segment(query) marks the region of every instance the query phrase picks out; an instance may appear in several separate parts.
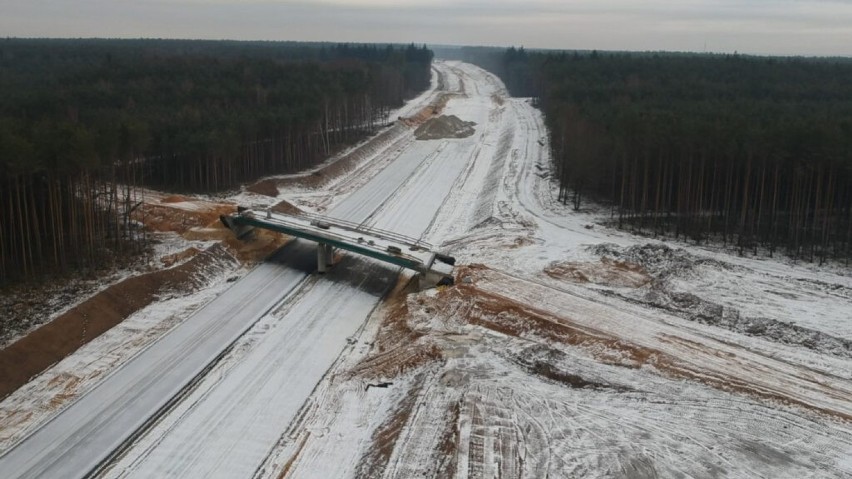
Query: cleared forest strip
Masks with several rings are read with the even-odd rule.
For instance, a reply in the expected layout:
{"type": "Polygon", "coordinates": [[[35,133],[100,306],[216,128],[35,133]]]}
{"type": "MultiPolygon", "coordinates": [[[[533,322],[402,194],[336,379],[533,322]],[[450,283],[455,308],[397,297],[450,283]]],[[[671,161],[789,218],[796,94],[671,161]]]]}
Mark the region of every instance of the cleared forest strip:
{"type": "Polygon", "coordinates": [[[277,196],[279,189],[288,187],[297,186],[314,189],[324,187],[355,171],[364,161],[377,154],[414,128],[418,127],[430,119],[441,114],[447,103],[454,95],[449,93],[441,93],[416,114],[407,118],[401,118],[391,127],[321,167],[308,172],[284,177],[263,179],[246,188],[249,191],[268,196],[277,196]]]}

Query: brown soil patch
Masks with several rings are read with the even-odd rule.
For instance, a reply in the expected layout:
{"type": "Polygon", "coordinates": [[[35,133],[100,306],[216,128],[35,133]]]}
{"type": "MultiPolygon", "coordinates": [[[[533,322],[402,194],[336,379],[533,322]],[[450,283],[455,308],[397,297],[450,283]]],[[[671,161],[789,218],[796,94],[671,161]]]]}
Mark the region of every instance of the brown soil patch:
{"type": "Polygon", "coordinates": [[[220,245],[216,245],[173,268],[131,277],[111,286],[34,331],[23,338],[0,351],[0,399],[6,396],[52,365],[61,360],[140,309],[154,301],[159,294],[166,292],[188,292],[196,290],[206,282],[202,273],[205,268],[217,262],[235,263],[234,258],[220,245]]]}
{"type": "Polygon", "coordinates": [[[61,382],[62,386],[62,391],[53,396],[50,401],[50,407],[54,409],[58,408],[69,399],[75,397],[77,394],[77,389],[82,378],[66,373],[53,378],[48,384],[51,386],[58,386],[61,382]]]}
{"type": "Polygon", "coordinates": [[[170,267],[188,258],[190,258],[201,252],[196,247],[191,247],[179,252],[164,256],[160,260],[162,264],[166,267],[170,267]]]}
{"type": "Polygon", "coordinates": [[[33,414],[33,411],[12,411],[10,414],[2,418],[2,422],[0,425],[0,441],[6,442],[9,438],[8,432],[13,431],[16,427],[29,421],[33,414]]]}
{"type": "Polygon", "coordinates": [[[160,232],[175,232],[182,235],[193,228],[206,227],[218,222],[219,216],[225,214],[230,214],[236,212],[236,206],[232,205],[195,201],[193,210],[171,206],[167,203],[144,203],[135,213],[134,219],[140,221],[150,230],[160,232]]]}
{"type": "Polygon", "coordinates": [[[443,111],[450,99],[456,95],[449,93],[442,93],[428,106],[422,109],[414,115],[406,118],[400,118],[399,121],[410,127],[415,127],[420,125],[427,121],[431,118],[440,115],[443,111]]]}
{"type": "Polygon", "coordinates": [[[386,312],[375,340],[375,350],[349,371],[350,375],[370,379],[391,378],[430,362],[442,358],[440,347],[436,344],[432,338],[423,333],[414,331],[408,321],[410,317],[406,296],[409,291],[399,287],[391,294],[386,312]]]}
{"type": "Polygon", "coordinates": [[[192,228],[181,235],[184,239],[192,241],[226,241],[233,237],[233,233],[218,221],[215,223],[206,227],[196,227],[192,228]]]}
{"type": "Polygon", "coordinates": [[[419,126],[415,131],[415,137],[419,140],[456,139],[471,137],[475,132],[474,122],[464,121],[454,115],[442,115],[431,119],[419,126]]]}
{"type": "MultiPolygon", "coordinates": [[[[696,351],[692,361],[685,361],[657,349],[642,346],[578,324],[564,316],[558,317],[529,305],[519,303],[508,298],[476,288],[475,283],[459,284],[437,295],[437,300],[445,304],[447,309],[452,309],[453,305],[464,304],[464,308],[454,308],[453,313],[457,318],[507,335],[519,337],[541,337],[552,341],[586,349],[601,363],[634,368],[649,365],[665,376],[699,382],[724,391],[747,395],[802,408],[845,421],[852,421],[852,415],[843,412],[812,405],[795,397],[784,395],[782,391],[751,382],[733,373],[727,374],[701,369],[700,355],[709,355],[719,358],[729,358],[727,354],[714,348],[678,337],[667,336],[659,337],[660,341],[682,344],[696,351]]],[[[469,267],[457,267],[459,277],[474,277],[488,269],[479,264],[469,267]]],[[[807,379],[816,385],[821,384],[818,380],[807,379]]],[[[525,285],[519,280],[518,289],[525,285]]]]}
{"type": "Polygon", "coordinates": [[[160,201],[162,203],[174,203],[190,201],[190,199],[184,196],[178,195],[172,195],[161,198],[160,201]]]}
{"type": "MultiPolygon", "coordinates": [[[[188,240],[219,241],[226,245],[232,254],[243,263],[255,263],[263,260],[291,239],[287,236],[264,230],[257,230],[247,240],[240,240],[220,222],[219,217],[224,214],[233,214],[236,210],[235,205],[208,202],[180,197],[182,202],[191,202],[191,208],[172,207],[167,204],[147,203],[143,206],[138,219],[144,221],[146,227],[158,232],[175,232],[188,240]]],[[[286,202],[281,202],[273,210],[291,213],[298,209],[286,202]]],[[[163,261],[166,266],[177,263],[181,258],[166,257],[163,261]]],[[[182,252],[177,255],[189,255],[189,252],[182,252]]]]}
{"type": "Polygon", "coordinates": [[[279,195],[279,191],[276,185],[276,179],[264,179],[253,184],[247,187],[246,190],[254,193],[266,196],[272,197],[276,197],[279,195]]]}
{"type": "Polygon", "coordinates": [[[614,260],[603,257],[599,263],[566,262],[562,263],[553,263],[544,270],[546,274],[556,279],[572,281],[578,283],[590,283],[607,286],[637,288],[641,287],[651,282],[652,278],[644,268],[637,264],[614,260]]]}
{"type": "Polygon", "coordinates": [[[278,479],[284,479],[288,475],[290,470],[304,448],[305,445],[310,436],[310,430],[303,435],[298,447],[294,454],[291,457],[285,464],[283,468],[281,473],[279,474],[278,479]]]}
{"type": "Polygon", "coordinates": [[[656,365],[665,359],[666,355],[659,351],[629,343],[619,338],[576,324],[568,318],[557,317],[528,305],[524,305],[498,295],[483,291],[470,284],[461,284],[447,290],[438,296],[446,295],[446,301],[466,304],[465,310],[456,312],[463,315],[469,323],[479,325],[510,336],[521,337],[531,334],[568,345],[582,347],[589,350],[601,363],[637,368],[647,364],[656,365]]]}
{"type": "Polygon", "coordinates": [[[434,477],[455,477],[457,470],[457,450],[461,441],[459,431],[460,406],[457,401],[450,406],[449,419],[445,426],[437,447],[437,456],[441,459],[434,477]]]}
{"type": "Polygon", "coordinates": [[[292,238],[283,234],[261,229],[257,229],[252,232],[250,237],[245,239],[237,239],[230,231],[226,230],[225,244],[233,255],[241,262],[245,264],[253,264],[262,261],[290,241],[292,238]]]}
{"type": "Polygon", "coordinates": [[[273,206],[271,209],[274,212],[290,215],[298,215],[302,213],[301,209],[286,200],[282,200],[273,206]]]}

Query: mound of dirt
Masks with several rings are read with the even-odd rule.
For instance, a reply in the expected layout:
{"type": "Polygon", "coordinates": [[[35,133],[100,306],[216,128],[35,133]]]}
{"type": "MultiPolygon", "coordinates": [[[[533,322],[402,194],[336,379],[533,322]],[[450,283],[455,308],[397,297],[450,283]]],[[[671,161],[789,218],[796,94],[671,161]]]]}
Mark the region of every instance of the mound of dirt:
{"type": "Polygon", "coordinates": [[[206,227],[218,221],[220,215],[233,213],[236,209],[235,205],[212,203],[198,200],[193,202],[186,201],[167,203],[144,203],[134,214],[134,219],[143,223],[148,230],[158,232],[175,232],[182,235],[193,228],[206,227]]]}
{"type": "Polygon", "coordinates": [[[279,195],[279,191],[277,187],[275,179],[265,179],[255,183],[251,185],[246,188],[247,191],[266,196],[272,197],[276,197],[279,195]]]}
{"type": "Polygon", "coordinates": [[[400,117],[399,121],[403,124],[409,127],[415,127],[420,125],[432,118],[441,114],[449,100],[456,95],[449,93],[442,93],[428,105],[412,116],[406,118],[400,117]]]}
{"type": "Polygon", "coordinates": [[[415,137],[419,140],[429,140],[458,138],[466,138],[475,134],[475,123],[464,121],[453,115],[443,115],[428,120],[415,130],[415,137]]]}
{"type": "Polygon", "coordinates": [[[232,232],[219,222],[217,223],[213,223],[207,227],[196,227],[192,228],[181,235],[185,239],[191,241],[225,241],[234,236],[233,232],[232,232]]]}
{"type": "Polygon", "coordinates": [[[349,371],[349,375],[371,380],[392,378],[419,367],[442,357],[440,349],[431,336],[419,331],[415,331],[409,321],[410,315],[406,294],[411,293],[412,283],[408,284],[401,281],[390,295],[385,318],[375,340],[376,350],[367,356],[349,371]]]}
{"type": "Polygon", "coordinates": [[[689,277],[694,274],[699,267],[706,266],[721,270],[732,271],[736,270],[737,266],[711,259],[699,257],[679,248],[672,248],[663,244],[651,244],[651,243],[623,248],[611,243],[604,243],[588,248],[591,252],[604,258],[611,258],[639,265],[657,279],[672,277],[689,277]]]}
{"type": "Polygon", "coordinates": [[[285,200],[282,200],[276,204],[270,209],[274,212],[290,215],[299,215],[303,213],[301,209],[293,204],[285,200]]]}
{"type": "Polygon", "coordinates": [[[181,195],[172,195],[164,197],[159,201],[162,203],[177,203],[189,201],[190,200],[186,197],[181,195]]]}
{"type": "Polygon", "coordinates": [[[166,255],[160,258],[161,263],[166,267],[170,267],[185,260],[194,256],[200,253],[200,250],[194,247],[191,247],[176,253],[166,255]]]}
{"type": "Polygon", "coordinates": [[[742,315],[739,310],[721,305],[687,292],[671,291],[666,283],[656,283],[639,302],[674,313],[688,320],[733,331],[749,336],[761,338],[778,343],[801,347],[821,353],[848,359],[852,358],[852,341],[816,330],[803,327],[796,324],[766,317],[751,317],[742,315]]]}
{"type": "MultiPolygon", "coordinates": [[[[600,244],[589,248],[592,252],[603,257],[604,263],[611,257],[641,265],[652,277],[650,287],[642,295],[614,292],[608,293],[626,300],[666,310],[688,320],[775,342],[804,348],[842,358],[852,358],[852,341],[774,318],[744,316],[738,309],[720,304],[712,299],[678,289],[675,279],[689,278],[700,274],[700,268],[709,268],[721,271],[738,271],[740,266],[694,255],[682,249],[659,244],[636,245],[628,248],[622,248],[612,244],[600,244]]],[[[585,271],[573,271],[561,265],[553,266],[544,271],[551,276],[566,277],[580,281],[597,282],[581,276],[585,271]]]]}
{"type": "Polygon", "coordinates": [[[633,263],[613,260],[605,257],[598,263],[587,263],[575,262],[553,263],[543,271],[550,276],[557,279],[563,279],[580,283],[589,283],[607,286],[620,287],[638,288],[651,282],[652,278],[641,266],[633,263]]]}
{"type": "Polygon", "coordinates": [[[237,261],[222,245],[216,244],[176,267],[131,277],[111,286],[0,351],[0,399],[4,397],[28,382],[30,378],[42,372],[139,310],[149,305],[162,293],[189,292],[197,290],[207,284],[210,275],[237,267],[237,261]]]}
{"type": "Polygon", "coordinates": [[[229,249],[241,262],[250,264],[262,261],[289,241],[291,237],[272,231],[261,229],[257,229],[252,232],[248,238],[240,239],[227,230],[224,243],[229,249]]]}

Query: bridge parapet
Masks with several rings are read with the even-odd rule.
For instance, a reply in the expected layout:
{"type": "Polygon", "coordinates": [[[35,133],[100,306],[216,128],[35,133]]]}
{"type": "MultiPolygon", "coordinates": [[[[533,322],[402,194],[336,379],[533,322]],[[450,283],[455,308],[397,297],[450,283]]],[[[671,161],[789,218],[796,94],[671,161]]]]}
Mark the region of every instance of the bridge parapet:
{"type": "Polygon", "coordinates": [[[317,257],[319,273],[324,273],[332,263],[334,248],[350,251],[415,271],[420,274],[420,284],[425,287],[453,283],[452,268],[456,259],[435,250],[433,246],[419,239],[407,237],[396,233],[373,228],[368,228],[352,222],[310,214],[296,215],[288,215],[266,211],[258,212],[241,208],[236,214],[221,217],[221,221],[239,237],[243,237],[254,228],[261,228],[313,241],[318,243],[317,257]]]}

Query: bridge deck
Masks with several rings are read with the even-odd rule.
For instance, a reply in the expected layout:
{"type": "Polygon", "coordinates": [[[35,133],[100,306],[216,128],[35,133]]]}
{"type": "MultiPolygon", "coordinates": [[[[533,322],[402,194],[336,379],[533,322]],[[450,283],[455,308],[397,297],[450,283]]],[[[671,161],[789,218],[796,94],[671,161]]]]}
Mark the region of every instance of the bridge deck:
{"type": "Polygon", "coordinates": [[[451,275],[453,258],[434,251],[432,246],[418,239],[410,238],[390,232],[362,227],[356,224],[336,219],[306,214],[298,216],[287,215],[265,211],[246,210],[236,214],[222,217],[223,223],[238,234],[252,228],[261,228],[305,239],[344,250],[350,251],[425,274],[431,273],[446,276],[451,275]]]}

